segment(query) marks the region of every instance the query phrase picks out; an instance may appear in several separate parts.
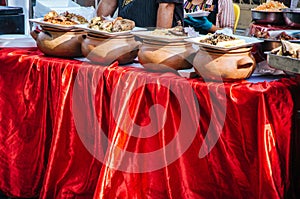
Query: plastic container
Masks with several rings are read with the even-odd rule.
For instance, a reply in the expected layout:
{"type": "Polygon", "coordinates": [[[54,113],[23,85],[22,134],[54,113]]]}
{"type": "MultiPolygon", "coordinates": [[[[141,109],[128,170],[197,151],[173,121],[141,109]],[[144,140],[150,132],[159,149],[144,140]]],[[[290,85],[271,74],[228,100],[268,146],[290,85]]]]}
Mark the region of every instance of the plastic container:
{"type": "Polygon", "coordinates": [[[66,11],[71,12],[77,11],[79,7],[80,9],[80,5],[70,0],[37,0],[36,3],[36,5],[34,9],[34,17],[37,18],[44,17],[44,15],[45,15],[52,10],[53,10],[59,13],[62,13],[66,11]]]}
{"type": "Polygon", "coordinates": [[[89,7],[84,7],[70,0],[38,0],[36,1],[36,5],[34,8],[34,18],[39,18],[44,17],[49,11],[53,10],[60,14],[61,13],[68,11],[70,13],[72,13],[80,15],[84,17],[89,21],[94,17],[96,16],[96,11],[94,7],[93,6],[89,7]]]}

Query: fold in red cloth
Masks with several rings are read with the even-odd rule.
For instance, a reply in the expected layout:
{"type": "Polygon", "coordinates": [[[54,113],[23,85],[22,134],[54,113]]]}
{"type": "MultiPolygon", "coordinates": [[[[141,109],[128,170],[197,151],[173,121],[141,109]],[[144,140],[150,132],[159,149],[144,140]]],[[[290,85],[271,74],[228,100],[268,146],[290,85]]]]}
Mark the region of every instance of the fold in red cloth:
{"type": "Polygon", "coordinates": [[[278,81],[255,83],[245,81],[230,83],[205,82],[201,79],[185,79],[170,73],[161,74],[148,72],[143,69],[119,66],[115,63],[109,67],[105,67],[64,59],[45,57],[37,51],[2,49],[0,57],[0,143],[0,190],[11,197],[66,198],[228,198],[294,198],[293,181],[299,180],[299,176],[295,176],[292,169],[291,154],[298,153],[293,146],[294,130],[293,117],[298,101],[300,86],[296,78],[283,78],[278,81]]]}

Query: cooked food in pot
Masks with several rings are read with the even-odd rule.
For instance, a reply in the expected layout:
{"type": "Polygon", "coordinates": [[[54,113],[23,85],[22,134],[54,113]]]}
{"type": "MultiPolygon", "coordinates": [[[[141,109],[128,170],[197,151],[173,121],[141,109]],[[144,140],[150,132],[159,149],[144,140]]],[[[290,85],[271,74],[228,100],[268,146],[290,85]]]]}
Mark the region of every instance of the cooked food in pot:
{"type": "Polygon", "coordinates": [[[44,21],[47,22],[55,24],[66,25],[75,25],[87,23],[89,22],[82,16],[72,13],[70,13],[67,11],[63,13],[59,14],[55,11],[51,11],[44,16],[44,21]]]}
{"type": "Polygon", "coordinates": [[[123,19],[122,17],[117,17],[116,19],[112,20],[104,20],[100,17],[94,17],[89,24],[89,28],[96,30],[111,32],[118,32],[132,30],[135,26],[135,22],[131,20],[127,19],[123,19]]]}
{"type": "Polygon", "coordinates": [[[281,40],[296,40],[298,39],[294,37],[290,35],[289,35],[285,32],[283,32],[279,34],[276,38],[276,39],[281,40]]]}
{"type": "Polygon", "coordinates": [[[253,35],[254,37],[267,39],[276,40],[298,40],[298,38],[294,37],[293,36],[288,34],[284,31],[279,34],[275,36],[270,36],[269,32],[268,31],[264,31],[256,30],[253,35]]]}
{"type": "Polygon", "coordinates": [[[253,10],[260,11],[282,11],[280,10],[288,7],[286,6],[282,3],[277,1],[273,1],[271,0],[271,1],[264,3],[260,5],[253,9],[253,10]]]}
{"type": "Polygon", "coordinates": [[[274,54],[282,56],[288,56],[293,58],[300,59],[300,44],[292,43],[288,41],[282,40],[281,41],[281,46],[272,50],[271,53],[274,54]]]}
{"type": "Polygon", "coordinates": [[[254,33],[251,35],[258,38],[263,38],[267,39],[271,37],[270,36],[268,32],[269,31],[266,31],[262,29],[263,30],[255,29],[254,33]]]}

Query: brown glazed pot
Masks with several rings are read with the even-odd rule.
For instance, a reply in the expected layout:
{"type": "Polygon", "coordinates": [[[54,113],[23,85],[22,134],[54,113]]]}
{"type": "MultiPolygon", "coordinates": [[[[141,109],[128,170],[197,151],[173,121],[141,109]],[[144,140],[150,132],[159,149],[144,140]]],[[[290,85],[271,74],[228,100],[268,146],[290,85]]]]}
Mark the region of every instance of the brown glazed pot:
{"type": "Polygon", "coordinates": [[[48,28],[44,27],[41,32],[36,31],[32,31],[31,36],[36,40],[37,46],[44,54],[52,56],[61,57],[78,57],[82,56],[81,49],[81,43],[79,39],[84,33],[85,35],[84,31],[80,30],[73,30],[69,31],[56,29],[52,28],[48,28]]]}
{"type": "Polygon", "coordinates": [[[99,35],[91,34],[82,37],[82,43],[81,47],[83,55],[88,59],[93,62],[98,63],[104,65],[109,65],[115,61],[119,61],[119,64],[124,64],[131,63],[136,58],[138,53],[139,47],[141,43],[135,40],[134,36],[130,34],[113,36],[99,35]]]}
{"type": "Polygon", "coordinates": [[[251,48],[242,48],[234,50],[228,51],[221,51],[212,49],[204,48],[200,48],[196,54],[193,63],[195,69],[197,73],[205,79],[213,80],[218,81],[229,81],[245,79],[251,76],[256,66],[255,60],[251,53],[251,48]]]}
{"type": "Polygon", "coordinates": [[[184,69],[188,69],[193,67],[192,62],[196,52],[191,43],[183,42],[164,42],[156,41],[144,40],[140,48],[138,55],[139,62],[146,68],[155,71],[171,71],[184,69]]]}

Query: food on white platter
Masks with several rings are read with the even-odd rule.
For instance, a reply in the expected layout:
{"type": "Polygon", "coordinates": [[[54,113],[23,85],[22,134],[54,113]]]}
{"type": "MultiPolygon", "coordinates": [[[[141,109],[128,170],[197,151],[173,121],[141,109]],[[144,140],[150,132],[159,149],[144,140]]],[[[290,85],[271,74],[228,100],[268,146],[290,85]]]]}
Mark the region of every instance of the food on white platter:
{"type": "Polygon", "coordinates": [[[43,19],[44,22],[48,22],[53,24],[68,25],[76,25],[88,23],[88,22],[83,16],[72,13],[70,13],[67,11],[63,13],[59,14],[55,11],[51,11],[45,15],[43,19]]]}
{"type": "Polygon", "coordinates": [[[234,37],[235,36],[226,35],[222,33],[217,33],[213,34],[209,34],[203,39],[199,40],[200,43],[206,43],[208,44],[217,46],[222,47],[231,47],[238,46],[244,44],[245,44],[245,40],[234,37]]]}
{"type": "Polygon", "coordinates": [[[94,17],[89,24],[89,28],[93,29],[94,30],[104,31],[111,32],[119,32],[132,30],[135,26],[135,22],[131,20],[127,19],[123,19],[122,17],[118,17],[114,19],[103,19],[100,17],[94,17]]]}

